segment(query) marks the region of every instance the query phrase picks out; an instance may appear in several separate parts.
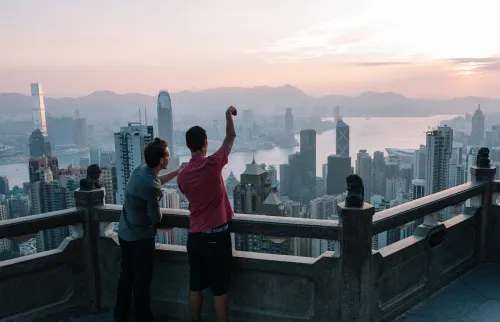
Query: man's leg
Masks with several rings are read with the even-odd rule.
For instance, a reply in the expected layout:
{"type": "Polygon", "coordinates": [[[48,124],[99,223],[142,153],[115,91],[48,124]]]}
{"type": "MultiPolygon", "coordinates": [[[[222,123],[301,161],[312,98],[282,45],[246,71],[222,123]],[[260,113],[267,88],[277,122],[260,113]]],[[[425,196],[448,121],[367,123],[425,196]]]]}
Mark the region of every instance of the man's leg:
{"type": "Polygon", "coordinates": [[[129,242],[126,241],[119,238],[120,247],[121,251],[121,269],[117,291],[116,301],[114,313],[115,321],[121,322],[122,321],[126,321],[128,317],[131,305],[131,300],[133,288],[134,279],[133,272],[133,255],[130,248],[129,242]]]}
{"type": "Polygon", "coordinates": [[[135,242],[136,244],[134,248],[134,274],[135,278],[134,291],[134,312],[138,322],[152,322],[154,318],[151,310],[150,301],[150,287],[153,275],[154,260],[155,242],[154,238],[135,242]]]}
{"type": "Polygon", "coordinates": [[[228,322],[228,300],[227,295],[229,287],[231,273],[232,253],[232,248],[231,237],[229,231],[224,232],[217,233],[212,237],[215,243],[209,244],[210,250],[210,265],[211,288],[214,298],[214,305],[217,315],[217,322],[228,322]]]}
{"type": "Polygon", "coordinates": [[[187,249],[190,274],[190,290],[189,297],[191,318],[193,322],[199,322],[201,319],[201,314],[203,303],[203,290],[208,286],[207,277],[207,268],[204,262],[204,254],[206,241],[206,237],[204,234],[196,233],[190,233],[188,236],[187,249]]]}

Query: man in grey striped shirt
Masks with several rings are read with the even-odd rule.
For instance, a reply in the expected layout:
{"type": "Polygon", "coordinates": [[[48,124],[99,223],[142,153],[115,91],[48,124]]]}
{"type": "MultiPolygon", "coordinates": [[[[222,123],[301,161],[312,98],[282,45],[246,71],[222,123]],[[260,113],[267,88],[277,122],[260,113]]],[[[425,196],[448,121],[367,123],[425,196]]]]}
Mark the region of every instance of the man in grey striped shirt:
{"type": "Polygon", "coordinates": [[[172,179],[178,174],[178,170],[160,176],[159,172],[168,167],[170,155],[166,141],[156,138],[144,150],[146,165],[142,165],[134,169],[127,183],[123,208],[119,223],[118,233],[121,251],[121,271],[114,314],[115,321],[119,322],[128,320],[129,311],[131,307],[132,293],[134,300],[134,314],[138,322],[153,322],[153,317],[150,306],[150,285],[152,280],[156,230],[155,226],[161,221],[160,202],[162,195],[161,186],[172,179]]]}

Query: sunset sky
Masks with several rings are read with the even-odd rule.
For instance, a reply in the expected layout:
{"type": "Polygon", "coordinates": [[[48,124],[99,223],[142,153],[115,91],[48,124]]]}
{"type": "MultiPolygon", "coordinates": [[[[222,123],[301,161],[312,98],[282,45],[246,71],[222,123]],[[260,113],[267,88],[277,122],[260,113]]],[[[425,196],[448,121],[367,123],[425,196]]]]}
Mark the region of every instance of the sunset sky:
{"type": "Polygon", "coordinates": [[[0,92],[28,92],[30,82],[42,82],[46,96],[71,96],[87,94],[95,90],[111,90],[119,93],[134,92],[153,94],[160,89],[175,91],[219,87],[293,84],[312,95],[337,94],[353,95],[368,90],[397,92],[412,97],[436,97],[441,98],[472,95],[500,97],[498,85],[500,79],[499,2],[492,0],[277,0],[106,0],[1,0],[0,8],[0,92]]]}

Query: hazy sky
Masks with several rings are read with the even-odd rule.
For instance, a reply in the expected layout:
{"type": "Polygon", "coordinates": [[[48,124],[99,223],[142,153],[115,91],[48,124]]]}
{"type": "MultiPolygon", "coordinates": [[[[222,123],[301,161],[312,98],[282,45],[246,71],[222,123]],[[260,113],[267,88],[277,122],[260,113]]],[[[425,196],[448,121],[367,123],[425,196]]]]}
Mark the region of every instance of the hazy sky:
{"type": "Polygon", "coordinates": [[[103,89],[119,92],[156,93],[160,88],[175,91],[226,86],[247,86],[293,84],[313,95],[330,94],[354,94],[367,90],[398,92],[413,97],[448,97],[472,95],[499,97],[498,83],[500,79],[499,2],[491,0],[239,0],[0,0],[0,92],[29,92],[29,82],[42,82],[46,96],[80,95],[103,89]]]}

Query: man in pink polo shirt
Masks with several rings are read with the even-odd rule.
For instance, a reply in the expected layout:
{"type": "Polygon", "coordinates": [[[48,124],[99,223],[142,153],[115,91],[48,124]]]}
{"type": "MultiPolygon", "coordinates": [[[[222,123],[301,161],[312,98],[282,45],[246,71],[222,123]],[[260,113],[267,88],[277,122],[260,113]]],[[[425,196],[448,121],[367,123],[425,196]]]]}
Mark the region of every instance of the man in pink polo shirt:
{"type": "Polygon", "coordinates": [[[203,298],[202,291],[209,287],[213,293],[218,322],[227,322],[227,295],[231,272],[232,247],[231,238],[228,228],[228,222],[234,215],[226,192],[222,175],[222,170],[228,161],[228,156],[232,148],[236,135],[233,117],[237,115],[237,109],[231,106],[226,110],[226,136],[221,147],[213,154],[207,157],[207,138],[206,131],[198,126],[191,127],[186,133],[186,143],[191,152],[191,159],[179,173],[177,179],[179,188],[189,201],[190,219],[190,227],[187,245],[188,258],[190,267],[190,292],[189,296],[192,321],[200,321],[203,298]]]}

